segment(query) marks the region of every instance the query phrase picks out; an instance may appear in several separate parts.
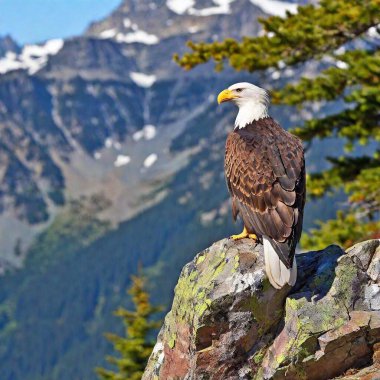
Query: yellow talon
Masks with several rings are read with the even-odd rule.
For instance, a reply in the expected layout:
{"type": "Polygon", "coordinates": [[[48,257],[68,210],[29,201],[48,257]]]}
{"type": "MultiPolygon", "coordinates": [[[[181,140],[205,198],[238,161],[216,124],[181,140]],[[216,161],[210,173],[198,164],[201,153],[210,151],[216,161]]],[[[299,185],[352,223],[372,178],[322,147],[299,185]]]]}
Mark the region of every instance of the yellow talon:
{"type": "Polygon", "coordinates": [[[235,240],[239,240],[245,238],[249,238],[255,240],[257,240],[257,236],[254,234],[250,234],[247,230],[245,226],[241,234],[233,235],[232,234],[231,239],[235,240]]]}

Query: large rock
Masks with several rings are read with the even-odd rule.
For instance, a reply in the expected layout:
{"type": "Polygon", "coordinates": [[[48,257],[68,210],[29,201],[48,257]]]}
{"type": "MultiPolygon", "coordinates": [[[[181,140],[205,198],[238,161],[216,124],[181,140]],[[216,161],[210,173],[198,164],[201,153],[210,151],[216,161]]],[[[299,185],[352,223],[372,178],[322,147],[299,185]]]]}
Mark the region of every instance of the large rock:
{"type": "Polygon", "coordinates": [[[373,240],[357,244],[346,252],[337,246],[329,246],[325,250],[298,255],[299,277],[294,289],[287,288],[277,291],[270,285],[264,270],[262,246],[246,239],[236,242],[225,239],[198,254],[195,259],[184,267],[175,290],[175,295],[171,311],[167,315],[142,380],[207,379],[217,380],[238,379],[295,379],[324,380],[343,375],[348,379],[376,379],[379,372],[380,310],[380,240],[373,240]]]}

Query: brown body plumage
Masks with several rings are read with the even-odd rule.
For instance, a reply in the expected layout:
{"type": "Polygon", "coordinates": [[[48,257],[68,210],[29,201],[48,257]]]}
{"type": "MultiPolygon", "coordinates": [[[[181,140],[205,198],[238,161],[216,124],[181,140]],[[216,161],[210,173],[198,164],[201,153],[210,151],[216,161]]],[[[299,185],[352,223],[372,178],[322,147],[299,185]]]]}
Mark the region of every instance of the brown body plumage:
{"type": "Polygon", "coordinates": [[[269,116],[252,122],[243,128],[237,129],[230,133],[226,141],[225,162],[225,173],[228,187],[232,200],[233,216],[235,220],[240,215],[248,232],[256,234],[260,241],[265,237],[270,243],[284,265],[288,268],[292,268],[296,245],[300,238],[302,230],[303,211],[305,200],[305,164],[302,143],[298,138],[284,130],[269,116]]]}
{"type": "Polygon", "coordinates": [[[235,240],[246,238],[259,240],[263,245],[266,273],[272,286],[278,289],[296,284],[297,275],[295,250],[302,231],[303,211],[305,200],[305,166],[303,148],[300,140],[283,129],[269,116],[268,109],[270,101],[269,94],[266,90],[248,82],[240,82],[232,85],[220,93],[217,99],[219,104],[231,101],[240,108],[235,121],[234,131],[229,134],[226,144],[225,165],[225,172],[228,188],[232,198],[232,207],[234,220],[240,214],[244,224],[243,233],[230,237],[235,240]]]}

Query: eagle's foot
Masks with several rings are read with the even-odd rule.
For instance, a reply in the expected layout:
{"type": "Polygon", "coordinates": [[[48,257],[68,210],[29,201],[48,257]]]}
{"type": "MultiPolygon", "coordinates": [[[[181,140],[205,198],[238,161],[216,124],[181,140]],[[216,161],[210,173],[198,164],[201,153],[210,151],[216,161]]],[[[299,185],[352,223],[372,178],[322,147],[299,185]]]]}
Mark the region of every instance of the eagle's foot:
{"type": "Polygon", "coordinates": [[[231,238],[231,239],[235,241],[238,240],[245,238],[249,238],[256,241],[257,240],[257,236],[254,234],[250,234],[244,226],[242,233],[236,235],[232,235],[231,238]]]}

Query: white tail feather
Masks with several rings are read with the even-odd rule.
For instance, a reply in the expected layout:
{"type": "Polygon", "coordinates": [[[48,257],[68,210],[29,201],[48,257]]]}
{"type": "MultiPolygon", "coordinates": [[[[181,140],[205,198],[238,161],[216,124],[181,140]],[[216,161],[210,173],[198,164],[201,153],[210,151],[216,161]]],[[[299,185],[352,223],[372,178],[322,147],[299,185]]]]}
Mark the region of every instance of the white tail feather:
{"type": "Polygon", "coordinates": [[[269,240],[264,237],[263,240],[266,272],[270,282],[274,288],[279,289],[283,287],[287,284],[293,287],[296,282],[297,276],[297,268],[296,259],[294,256],[293,266],[289,269],[283,264],[278,255],[272,246],[269,240]]]}

